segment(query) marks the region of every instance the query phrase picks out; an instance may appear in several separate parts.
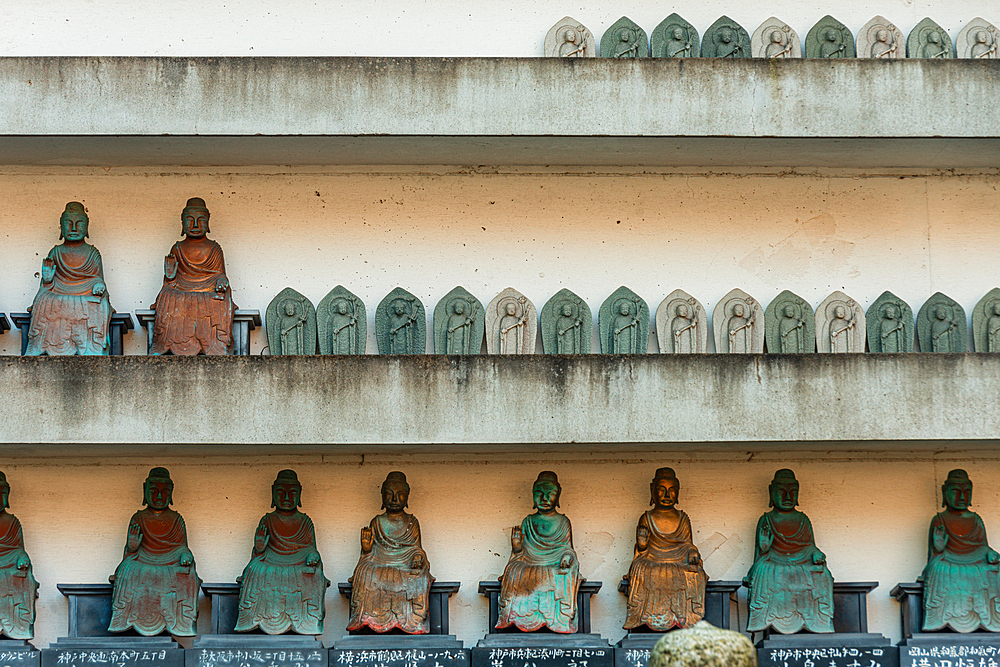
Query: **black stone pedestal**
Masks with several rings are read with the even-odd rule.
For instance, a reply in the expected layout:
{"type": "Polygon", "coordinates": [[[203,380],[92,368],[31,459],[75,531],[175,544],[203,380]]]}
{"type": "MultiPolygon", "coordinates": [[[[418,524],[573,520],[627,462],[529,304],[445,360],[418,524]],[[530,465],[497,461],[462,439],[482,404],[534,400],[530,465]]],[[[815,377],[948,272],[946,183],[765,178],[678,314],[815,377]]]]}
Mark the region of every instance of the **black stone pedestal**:
{"type": "Polygon", "coordinates": [[[888,638],[873,633],[830,633],[822,634],[801,633],[792,635],[772,634],[757,644],[759,667],[808,667],[812,665],[827,667],[899,667],[899,649],[891,644],[888,638]]]}
{"type": "MultiPolygon", "coordinates": [[[[261,326],[262,322],[259,310],[235,309],[233,323],[233,355],[249,355],[249,335],[256,327],[261,326]]],[[[152,345],[153,333],[153,325],[155,318],[155,311],[144,309],[135,311],[135,316],[141,326],[146,329],[147,341],[147,354],[152,345]]]]}
{"type": "Polygon", "coordinates": [[[414,635],[386,633],[382,634],[350,634],[335,642],[329,652],[329,667],[470,667],[470,651],[453,635],[432,634],[414,635]]]}
{"type": "MultiPolygon", "coordinates": [[[[460,582],[439,582],[435,581],[430,588],[428,603],[429,607],[428,612],[430,629],[429,635],[434,636],[449,635],[449,598],[457,593],[460,588],[460,582]]],[[[340,594],[350,600],[353,588],[349,582],[339,582],[338,587],[340,594]]],[[[373,636],[366,631],[351,631],[350,635],[373,636]]],[[[459,642],[458,649],[463,646],[459,642]]],[[[390,634],[382,636],[394,636],[390,634]]]]}
{"type": "MultiPolygon", "coordinates": [[[[125,332],[134,329],[134,322],[132,316],[128,313],[116,313],[111,316],[109,335],[109,354],[113,356],[123,356],[123,337],[125,332]]],[[[30,313],[12,313],[11,318],[21,333],[21,356],[25,354],[28,344],[28,332],[30,325],[30,313]]],[[[2,333],[2,324],[0,324],[0,333],[2,333]]]]}
{"type": "Polygon", "coordinates": [[[123,636],[85,637],[61,637],[47,649],[41,651],[41,667],[92,667],[99,664],[117,667],[184,667],[184,651],[171,636],[146,637],[142,636],[123,636]]]}
{"type": "Polygon", "coordinates": [[[315,636],[294,634],[274,635],[242,633],[219,635],[204,635],[195,640],[192,648],[185,651],[185,667],[217,667],[228,665],[235,667],[328,667],[328,651],[323,648],[321,643],[315,636]]]}
{"type": "Polygon", "coordinates": [[[5,667],[38,667],[40,663],[40,652],[30,643],[26,640],[18,640],[4,639],[0,641],[0,666],[5,667]]]}
{"type": "Polygon", "coordinates": [[[983,632],[959,633],[948,630],[923,633],[923,584],[919,582],[904,582],[896,585],[889,594],[900,603],[904,639],[899,645],[901,667],[955,667],[967,665],[978,667],[982,665],[1000,665],[1000,633],[983,632]]]}
{"type": "MultiPolygon", "coordinates": [[[[501,588],[500,580],[491,580],[489,581],[480,581],[478,592],[489,599],[489,622],[488,631],[490,635],[497,634],[506,634],[529,635],[538,633],[525,633],[513,628],[499,630],[495,628],[499,618],[499,596],[501,588]]],[[[591,630],[590,598],[600,590],[603,582],[583,580],[580,585],[577,596],[577,618],[578,624],[577,631],[578,635],[590,634],[591,630]]],[[[574,636],[555,633],[549,633],[555,636],[574,636]]]]}
{"type": "MultiPolygon", "coordinates": [[[[730,629],[731,617],[731,603],[735,601],[735,594],[742,584],[738,581],[709,581],[706,586],[705,607],[705,613],[704,620],[716,627],[724,629],[730,629]]],[[[624,649],[645,650],[648,659],[648,652],[665,633],[649,630],[645,625],[643,629],[630,630],[626,636],[618,642],[617,646],[624,649]]],[[[618,667],[635,664],[635,667],[645,667],[645,662],[635,663],[641,657],[639,653],[632,652],[628,661],[618,664],[618,667]]],[[[621,594],[628,595],[628,581],[624,577],[617,588],[621,594]]],[[[616,665],[618,662],[618,653],[616,653],[616,665]]]]}
{"type": "Polygon", "coordinates": [[[585,633],[564,634],[548,632],[519,632],[493,633],[483,638],[472,651],[472,667],[549,667],[614,667],[614,650],[599,634],[585,633]]]}

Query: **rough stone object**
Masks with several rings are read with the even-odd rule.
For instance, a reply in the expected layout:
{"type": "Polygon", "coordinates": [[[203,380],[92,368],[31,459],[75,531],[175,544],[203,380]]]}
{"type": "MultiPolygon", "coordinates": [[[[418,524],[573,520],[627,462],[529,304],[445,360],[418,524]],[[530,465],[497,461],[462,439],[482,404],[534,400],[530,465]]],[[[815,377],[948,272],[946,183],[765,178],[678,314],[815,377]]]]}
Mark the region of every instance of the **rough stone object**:
{"type": "Polygon", "coordinates": [[[751,37],[752,53],[754,58],[777,59],[802,58],[802,53],[801,43],[797,34],[789,25],[774,17],[770,17],[760,25],[751,37]]]}
{"type": "Polygon", "coordinates": [[[366,350],[367,332],[367,311],[362,300],[339,284],[321,300],[317,310],[317,323],[319,335],[320,353],[336,355],[364,354],[366,350]]]}
{"type": "Polygon", "coordinates": [[[562,289],[549,299],[543,307],[540,316],[543,352],[547,354],[590,354],[592,346],[592,332],[593,326],[591,310],[585,301],[568,289],[562,289]]]}
{"type": "Polygon", "coordinates": [[[950,472],[942,487],[942,504],[945,509],[934,517],[929,528],[928,541],[928,560],[920,579],[924,583],[923,602],[924,607],[923,630],[927,632],[949,629],[966,634],[980,629],[1000,633],[1000,588],[997,583],[1000,554],[988,546],[986,530],[981,517],[969,509],[972,499],[972,484],[965,470],[957,469],[950,472]]]}
{"type": "Polygon", "coordinates": [[[906,57],[904,39],[900,30],[881,16],[876,16],[861,28],[857,36],[857,53],[859,58],[888,59],[900,59],[906,57]]]}
{"type": "Polygon", "coordinates": [[[378,351],[380,355],[413,354],[426,354],[426,317],[423,304],[417,297],[400,287],[395,287],[378,305],[375,315],[375,331],[378,351]]]}
{"type": "Polygon", "coordinates": [[[726,353],[737,354],[763,354],[764,336],[764,310],[756,299],[738,288],[730,291],[717,304],[713,311],[713,325],[715,337],[716,352],[722,354],[726,353]]]}
{"type": "Polygon", "coordinates": [[[3,603],[0,607],[0,634],[14,640],[29,640],[33,638],[33,630],[36,614],[35,603],[37,595],[38,584],[33,575],[32,563],[25,549],[22,529],[19,520],[6,510],[9,506],[10,486],[4,473],[0,472],[0,599],[3,603]]]}
{"type": "Polygon", "coordinates": [[[700,53],[699,33],[691,24],[677,14],[672,13],[653,29],[650,37],[652,57],[675,58],[698,57],[700,53]]]}
{"type": "Polygon", "coordinates": [[[732,58],[751,58],[750,37],[745,29],[727,16],[723,15],[713,23],[705,33],[702,43],[701,57],[732,58]]]}
{"type": "Polygon", "coordinates": [[[495,297],[487,306],[485,320],[487,350],[488,354],[534,354],[538,323],[538,315],[534,306],[528,298],[516,290],[508,287],[495,297]]]}
{"type": "Polygon", "coordinates": [[[322,561],[317,549],[315,530],[311,519],[300,511],[301,485],[294,470],[281,470],[272,485],[272,506],[276,509],[262,517],[255,533],[251,558],[239,580],[240,586],[236,632],[250,632],[258,629],[266,634],[275,635],[291,632],[308,635],[322,635],[325,612],[325,592],[330,582],[324,577],[322,561]]]}
{"type": "Polygon", "coordinates": [[[438,302],[434,311],[434,354],[463,355],[480,354],[483,341],[485,328],[483,307],[479,300],[461,286],[457,286],[438,302]]]}
{"type": "Polygon", "coordinates": [[[223,252],[220,245],[206,236],[209,231],[209,211],[202,198],[190,198],[181,214],[183,240],[175,243],[165,259],[163,284],[153,307],[155,314],[153,338],[150,354],[197,355],[225,355],[231,351],[233,344],[233,316],[235,311],[230,284],[226,274],[223,252]]]}
{"type": "Polygon", "coordinates": [[[824,300],[816,309],[816,337],[817,351],[823,353],[863,353],[865,349],[867,330],[865,314],[860,304],[843,292],[835,291],[824,300]]]}
{"type": "Polygon", "coordinates": [[[1000,59],[998,48],[1000,44],[1000,31],[991,23],[978,17],[971,21],[960,31],[956,40],[957,57],[965,59],[1000,59]]]}
{"type": "Polygon", "coordinates": [[[765,312],[765,334],[768,352],[772,354],[794,354],[811,353],[815,351],[815,323],[813,310],[805,300],[786,289],[770,302],[765,312]]]}
{"type": "Polygon", "coordinates": [[[709,327],[707,314],[703,305],[696,299],[682,290],[674,290],[660,304],[656,312],[655,320],[660,352],[677,354],[696,353],[708,353],[708,331],[709,327]]]}
{"type": "Polygon", "coordinates": [[[944,29],[928,17],[919,22],[910,33],[906,41],[907,58],[954,59],[954,47],[950,38],[944,29]]]}
{"type": "Polygon", "coordinates": [[[910,306],[904,301],[887,290],[868,308],[866,315],[869,353],[909,353],[913,351],[914,336],[913,329],[913,315],[910,306]]]}
{"type": "Polygon", "coordinates": [[[310,355],[316,353],[316,312],[310,300],[290,287],[285,287],[269,304],[265,313],[265,322],[269,352],[273,355],[310,355]]]}
{"type": "Polygon", "coordinates": [[[151,470],[144,484],[144,508],[134,514],[129,523],[123,560],[110,580],[113,585],[111,619],[108,632],[122,632],[132,629],[144,636],[154,636],[166,631],[175,636],[195,636],[197,632],[198,597],[201,581],[196,573],[193,555],[188,547],[185,524],[180,514],[170,508],[174,485],[166,468],[157,467],[151,470]]]}
{"type": "Polygon", "coordinates": [[[965,311],[957,302],[938,291],[928,299],[921,308],[917,317],[917,337],[922,352],[964,353],[967,348],[968,331],[965,311]]]}
{"type": "Polygon", "coordinates": [[[826,557],[816,546],[812,527],[808,517],[797,509],[799,484],[791,470],[783,469],[777,471],[769,487],[771,509],[758,520],[754,545],[754,562],[744,582],[748,588],[748,632],[756,632],[771,629],[783,634],[791,634],[803,631],[818,633],[833,633],[833,578],[826,565],[826,557]]]}
{"type": "Polygon", "coordinates": [[[975,306],[972,317],[973,329],[973,342],[975,351],[995,353],[1000,352],[1000,288],[993,288],[975,306]]]}
{"type": "Polygon", "coordinates": [[[528,633],[545,628],[557,633],[573,633],[577,631],[577,595],[581,581],[578,558],[573,546],[571,522],[567,517],[557,511],[561,490],[556,473],[544,470],[537,477],[532,490],[535,513],[527,516],[520,525],[513,528],[511,536],[512,553],[502,576],[497,629],[513,627],[528,633]]]}
{"type": "Polygon", "coordinates": [[[89,230],[89,219],[83,205],[78,202],[68,202],[60,219],[60,238],[64,243],[52,248],[42,263],[40,286],[33,301],[25,355],[108,355],[110,343],[110,322],[113,311],[104,279],[102,258],[98,249],[85,241],[89,230]]]}
{"type": "Polygon", "coordinates": [[[429,602],[430,587],[434,581],[427,556],[421,545],[421,531],[416,517],[406,512],[410,489],[403,472],[394,471],[387,475],[381,489],[383,513],[374,517],[367,527],[361,529],[361,555],[353,575],[349,580],[352,585],[348,630],[354,631],[366,628],[382,633],[397,629],[407,634],[426,634],[430,633],[429,602]]]}
{"type": "Polygon", "coordinates": [[[544,54],[548,57],[594,57],[598,54],[594,35],[581,23],[568,16],[556,23],[547,33],[544,42],[544,54]]]}
{"type": "Polygon", "coordinates": [[[645,511],[638,521],[633,561],[624,580],[627,586],[627,617],[623,627],[627,630],[644,627],[658,632],[691,627],[705,616],[705,593],[707,578],[698,549],[693,544],[691,523],[686,513],[675,508],[679,498],[680,484],[672,468],[659,468],[650,485],[651,504],[653,509],[645,511]]]}
{"type": "Polygon", "coordinates": [[[645,354],[647,350],[649,329],[649,310],[644,300],[627,287],[621,286],[606,299],[600,308],[598,319],[601,341],[601,352],[607,354],[645,354]]]}
{"type": "Polygon", "coordinates": [[[805,42],[805,58],[856,58],[856,49],[854,37],[850,30],[842,23],[828,14],[814,25],[807,34],[805,42]]]}
{"type": "Polygon", "coordinates": [[[601,57],[612,58],[643,58],[649,56],[649,43],[648,38],[644,30],[629,18],[623,16],[610,27],[602,36],[600,44],[601,57]]]}
{"type": "Polygon", "coordinates": [[[691,628],[672,632],[663,636],[652,649],[648,662],[649,667],[758,667],[757,653],[749,639],[739,632],[719,629],[705,621],[701,621],[691,628]]]}

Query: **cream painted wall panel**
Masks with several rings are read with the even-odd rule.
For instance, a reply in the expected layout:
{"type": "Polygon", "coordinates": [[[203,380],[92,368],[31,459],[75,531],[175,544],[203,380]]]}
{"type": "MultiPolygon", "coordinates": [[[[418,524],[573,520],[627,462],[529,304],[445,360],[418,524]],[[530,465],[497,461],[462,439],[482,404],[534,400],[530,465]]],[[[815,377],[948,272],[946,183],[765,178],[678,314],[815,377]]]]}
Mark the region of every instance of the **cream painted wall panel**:
{"type": "MultiPolygon", "coordinates": [[[[999,231],[997,174],[919,176],[732,174],[419,173],[295,169],[167,172],[67,168],[0,171],[0,264],[5,268],[0,290],[0,312],[23,312],[34,296],[41,259],[58,238],[58,218],[67,200],[84,200],[92,218],[91,241],[102,251],[112,303],[120,312],[150,307],[162,282],[162,259],[180,233],[179,213],[188,196],[204,196],[212,211],[212,237],[222,243],[237,305],[262,310],[285,285],[299,290],[316,303],[339,282],[363,298],[370,314],[368,352],[376,352],[372,322],[376,304],[397,284],[420,296],[429,315],[440,297],[460,283],[485,302],[507,286],[514,286],[541,307],[557,290],[567,286],[586,300],[596,316],[601,303],[620,283],[632,287],[654,308],[673,288],[687,289],[710,310],[729,289],[738,285],[766,304],[783,289],[793,290],[814,305],[838,288],[867,306],[888,288],[917,308],[937,289],[955,297],[968,311],[996,282],[995,240],[999,231]]],[[[10,332],[0,339],[5,354],[19,351],[19,335],[10,332]]],[[[127,336],[128,353],[144,353],[143,337],[127,336]]],[[[254,353],[266,344],[260,329],[253,338],[254,353]]]]}
{"type": "MultiPolygon", "coordinates": [[[[649,33],[673,9],[651,0],[624,5],[610,0],[578,1],[557,5],[518,0],[500,4],[486,0],[391,0],[375,4],[358,0],[341,0],[329,3],[304,0],[276,3],[265,0],[210,1],[182,0],[161,4],[120,0],[27,0],[6,6],[0,38],[0,53],[7,55],[179,55],[206,56],[229,55],[540,56],[545,33],[555,21],[568,14],[588,25],[597,38],[625,11],[649,33]]],[[[752,32],[770,14],[786,20],[802,37],[824,14],[833,13],[855,33],[876,13],[884,15],[906,34],[925,16],[931,16],[955,38],[966,22],[979,15],[995,23],[1000,22],[996,6],[976,0],[884,0],[875,7],[865,0],[845,0],[835,4],[794,0],[758,0],[721,6],[707,1],[683,7],[683,15],[702,33],[724,12],[752,32]]]]}
{"type": "MultiPolygon", "coordinates": [[[[813,521],[819,548],[825,552],[836,580],[881,582],[869,599],[870,628],[899,640],[899,610],[888,591],[899,581],[914,581],[926,560],[927,526],[939,506],[939,485],[952,467],[966,466],[975,484],[974,503],[995,539],[1000,527],[1000,463],[982,457],[972,461],[840,459],[821,462],[800,454],[712,455],[664,451],[661,456],[623,454],[621,458],[590,456],[555,456],[512,463],[490,455],[451,455],[446,461],[414,456],[300,457],[288,455],[169,460],[95,459],[20,461],[3,467],[13,486],[11,511],[21,519],[39,587],[37,645],[44,646],[66,632],[66,604],[55,583],[104,582],[120,561],[128,519],[141,505],[141,483],[151,466],[167,464],[175,481],[175,508],[183,514],[200,577],[209,582],[234,581],[249,559],[253,529],[270,504],[270,485],[278,468],[295,467],[303,484],[303,510],[314,519],[326,575],[334,584],[327,594],[327,640],[342,635],[349,606],[336,592],[336,583],[350,577],[359,555],[359,531],[380,509],[379,487],[389,469],[403,469],[412,487],[410,509],[420,520],[432,571],[439,580],[460,580],[463,589],[451,602],[452,630],[468,644],[473,644],[487,631],[488,604],[476,591],[478,581],[501,575],[510,553],[509,530],[531,511],[530,486],[540,469],[555,469],[564,488],[561,508],[572,521],[583,576],[605,584],[593,604],[594,629],[614,642],[623,635],[624,598],[614,589],[631,562],[636,520],[649,503],[648,485],[656,466],[673,465],[681,481],[680,507],[688,512],[712,578],[740,580],[751,566],[755,521],[767,508],[766,487],[777,467],[792,466],[802,484],[801,507],[813,521]],[[726,547],[713,552],[723,538],[726,547]]],[[[202,624],[207,624],[207,605],[202,604],[202,624]]],[[[741,605],[741,622],[746,622],[745,600],[741,605]]]]}

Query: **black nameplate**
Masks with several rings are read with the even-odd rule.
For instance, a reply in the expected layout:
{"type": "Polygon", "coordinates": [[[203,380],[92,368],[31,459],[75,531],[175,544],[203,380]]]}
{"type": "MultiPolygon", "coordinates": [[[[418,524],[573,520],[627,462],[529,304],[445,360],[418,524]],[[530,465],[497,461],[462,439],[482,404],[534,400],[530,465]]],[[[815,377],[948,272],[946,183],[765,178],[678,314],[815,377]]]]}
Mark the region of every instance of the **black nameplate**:
{"type": "Polygon", "coordinates": [[[633,648],[618,648],[613,650],[615,651],[615,667],[647,667],[651,649],[633,648]]]}
{"type": "Polygon", "coordinates": [[[952,644],[950,645],[937,645],[903,646],[899,648],[900,654],[900,667],[1000,667],[1000,646],[985,644],[952,644]]]}
{"type": "Polygon", "coordinates": [[[329,667],[470,667],[470,651],[466,649],[426,649],[415,648],[411,649],[329,649],[329,667]]]}
{"type": "Polygon", "coordinates": [[[529,648],[478,648],[473,651],[472,667],[614,667],[614,650],[610,648],[529,648]]]}
{"type": "Polygon", "coordinates": [[[41,651],[41,667],[184,667],[184,651],[180,649],[156,649],[152,650],[136,649],[112,649],[68,648],[66,649],[46,649],[41,651]]]}
{"type": "Polygon", "coordinates": [[[200,648],[186,650],[186,667],[327,667],[327,651],[323,649],[290,649],[214,648],[200,648]]]}
{"type": "Polygon", "coordinates": [[[0,649],[0,667],[39,667],[40,663],[40,659],[39,652],[35,650],[20,650],[0,649]]]}
{"type": "Polygon", "coordinates": [[[759,667],[899,667],[900,663],[899,649],[890,646],[869,648],[859,647],[767,648],[758,649],[759,667]]]}

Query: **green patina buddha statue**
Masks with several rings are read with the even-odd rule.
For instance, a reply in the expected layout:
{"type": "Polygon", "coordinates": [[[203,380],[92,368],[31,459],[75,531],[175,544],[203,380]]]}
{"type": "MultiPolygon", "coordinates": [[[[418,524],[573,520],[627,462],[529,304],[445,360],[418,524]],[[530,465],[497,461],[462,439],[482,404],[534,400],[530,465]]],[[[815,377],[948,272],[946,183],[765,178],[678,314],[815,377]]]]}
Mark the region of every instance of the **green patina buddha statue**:
{"type": "Polygon", "coordinates": [[[833,633],[833,578],[826,565],[826,556],[816,547],[811,523],[805,514],[797,510],[799,484],[791,470],[783,469],[776,472],[769,488],[771,510],[762,516],[757,524],[754,562],[744,582],[749,588],[748,603],[749,609],[748,632],[757,632],[770,628],[782,634],[791,634],[804,630],[817,633],[833,633]]]}
{"type": "Polygon", "coordinates": [[[924,608],[923,631],[935,631],[949,628],[958,632],[971,632],[981,629],[1000,633],[1000,554],[988,545],[986,529],[980,516],[969,509],[972,493],[972,484],[966,471],[957,469],[950,472],[942,487],[944,511],[937,514],[931,521],[928,540],[928,561],[920,578],[924,584],[923,602],[924,608]]]}
{"type": "Polygon", "coordinates": [[[122,632],[133,629],[141,635],[152,636],[166,631],[175,636],[193,636],[197,634],[198,594],[201,581],[196,572],[193,554],[188,547],[184,519],[170,507],[174,485],[166,468],[156,467],[151,470],[144,484],[144,508],[133,515],[129,524],[123,560],[110,580],[113,584],[110,632],[122,632]]]}
{"type": "Polygon", "coordinates": [[[15,640],[27,640],[33,638],[33,627],[35,619],[35,602],[37,595],[38,584],[34,578],[30,559],[25,550],[22,529],[18,519],[6,511],[9,505],[10,486],[4,473],[0,472],[0,634],[15,640]]]}
{"type": "Polygon", "coordinates": [[[287,469],[279,472],[272,486],[272,505],[275,509],[260,520],[255,536],[252,556],[240,579],[240,592],[236,632],[248,632],[257,629],[272,635],[290,632],[309,635],[322,635],[325,612],[325,592],[330,583],[324,576],[322,562],[316,544],[315,530],[311,518],[299,511],[302,487],[295,472],[287,469]]]}

